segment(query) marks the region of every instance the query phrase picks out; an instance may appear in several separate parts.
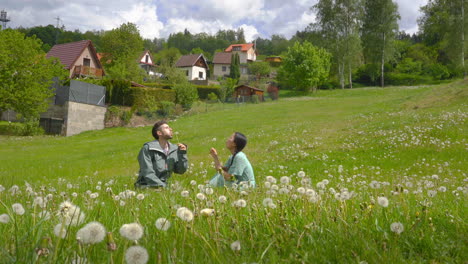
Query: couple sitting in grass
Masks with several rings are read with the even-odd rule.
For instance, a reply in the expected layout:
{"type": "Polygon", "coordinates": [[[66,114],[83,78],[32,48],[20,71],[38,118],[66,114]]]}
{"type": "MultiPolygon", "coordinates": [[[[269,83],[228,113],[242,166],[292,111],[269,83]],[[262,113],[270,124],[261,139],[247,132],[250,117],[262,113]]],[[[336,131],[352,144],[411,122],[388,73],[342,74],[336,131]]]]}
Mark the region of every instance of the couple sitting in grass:
{"type": "MultiPolygon", "coordinates": [[[[188,166],[187,151],[187,146],[181,143],[175,144],[168,142],[173,136],[172,128],[164,121],[160,121],[155,123],[152,130],[152,134],[155,140],[144,144],[139,153],[138,160],[140,167],[138,179],[135,183],[135,187],[140,188],[152,188],[156,190],[167,186],[168,180],[171,176],[172,172],[182,174],[186,171],[188,166]]],[[[214,177],[210,180],[209,184],[216,187],[231,187],[235,184],[246,184],[251,187],[255,187],[255,180],[252,167],[247,157],[242,151],[247,143],[247,138],[241,133],[235,132],[226,140],[226,147],[232,154],[223,167],[220,162],[216,148],[210,148],[210,153],[213,158],[217,172],[214,177]]]]}

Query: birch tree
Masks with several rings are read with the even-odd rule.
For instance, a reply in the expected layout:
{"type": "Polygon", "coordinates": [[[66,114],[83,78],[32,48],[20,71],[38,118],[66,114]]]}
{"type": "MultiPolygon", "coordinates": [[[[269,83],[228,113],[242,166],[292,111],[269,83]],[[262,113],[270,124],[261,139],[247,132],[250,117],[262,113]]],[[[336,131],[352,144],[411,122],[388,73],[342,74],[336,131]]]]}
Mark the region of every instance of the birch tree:
{"type": "Polygon", "coordinates": [[[397,4],[390,0],[370,0],[365,2],[365,7],[363,24],[362,29],[362,38],[364,50],[364,56],[367,63],[371,63],[380,64],[381,81],[381,85],[383,88],[385,83],[384,66],[386,62],[394,58],[395,54],[395,39],[398,33],[398,20],[400,19],[397,4]]]}
{"type": "Polygon", "coordinates": [[[311,26],[321,33],[324,38],[324,47],[333,55],[333,63],[339,77],[341,87],[344,89],[347,75],[349,87],[352,88],[352,73],[354,68],[359,65],[361,54],[361,41],[359,35],[359,30],[363,13],[363,0],[319,0],[319,2],[311,8],[317,12],[317,22],[311,26]]]}

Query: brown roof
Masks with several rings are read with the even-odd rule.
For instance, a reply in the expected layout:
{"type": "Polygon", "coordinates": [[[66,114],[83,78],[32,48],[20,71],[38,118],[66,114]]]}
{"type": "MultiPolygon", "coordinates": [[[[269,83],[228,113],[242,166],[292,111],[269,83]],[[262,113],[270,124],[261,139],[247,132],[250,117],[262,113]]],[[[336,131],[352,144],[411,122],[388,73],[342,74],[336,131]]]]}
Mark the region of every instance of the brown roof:
{"type": "Polygon", "coordinates": [[[231,52],[234,46],[235,47],[239,47],[239,46],[241,47],[241,51],[246,52],[251,48],[255,46],[254,45],[253,43],[250,43],[246,44],[233,44],[229,46],[229,47],[225,49],[225,52],[231,52]]]}
{"type": "Polygon", "coordinates": [[[213,64],[230,64],[231,62],[231,58],[232,54],[227,52],[217,52],[219,53],[215,53],[213,60],[213,64]]]}
{"type": "Polygon", "coordinates": [[[176,63],[175,66],[178,67],[189,67],[194,66],[199,59],[201,57],[203,60],[205,65],[207,66],[206,60],[202,54],[188,54],[190,55],[185,55],[180,58],[176,63]]]}
{"type": "Polygon", "coordinates": [[[91,54],[94,58],[99,67],[102,68],[101,64],[99,60],[95,49],[90,40],[83,40],[81,41],[54,45],[51,49],[47,54],[47,58],[54,57],[59,58],[60,62],[64,65],[66,69],[70,69],[74,65],[76,61],[87,47],[90,46],[91,54]]]}
{"type": "Polygon", "coordinates": [[[256,91],[258,91],[265,92],[261,89],[257,88],[246,85],[240,85],[234,88],[234,90],[236,90],[240,88],[244,87],[255,90],[256,91]]]}

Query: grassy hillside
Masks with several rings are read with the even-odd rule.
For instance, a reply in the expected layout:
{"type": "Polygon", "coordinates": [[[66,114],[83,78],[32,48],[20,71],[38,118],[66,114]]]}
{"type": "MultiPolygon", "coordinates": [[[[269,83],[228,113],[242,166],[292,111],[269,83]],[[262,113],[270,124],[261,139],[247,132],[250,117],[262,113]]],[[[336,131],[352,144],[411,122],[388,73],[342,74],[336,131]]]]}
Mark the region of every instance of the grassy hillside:
{"type": "MultiPolygon", "coordinates": [[[[312,96],[291,97],[260,104],[227,105],[218,111],[184,116],[169,123],[178,134],[172,141],[188,143],[191,168],[185,175],[173,175],[171,188],[160,193],[141,192],[145,200],[131,199],[122,204],[116,197],[132,188],[138,168],[136,157],[143,143],[151,140],[151,127],[129,128],[115,128],[83,133],[72,137],[0,137],[0,183],[5,189],[0,195],[4,208],[0,207],[0,215],[6,212],[17,226],[17,233],[0,243],[7,261],[31,262],[35,257],[33,249],[45,235],[51,237],[51,256],[41,257],[44,261],[70,261],[73,256],[86,257],[97,262],[124,259],[124,251],[131,244],[118,234],[121,224],[139,222],[146,228],[141,243],[149,252],[150,262],[197,263],[234,263],[319,262],[376,262],[395,263],[418,262],[462,262],[468,259],[466,204],[467,193],[468,99],[468,81],[436,86],[373,88],[321,91],[312,96]],[[210,147],[217,148],[223,160],[229,157],[223,143],[234,130],[246,134],[249,141],[245,151],[254,167],[258,188],[244,193],[231,190],[215,190],[212,195],[203,185],[214,173],[208,152],[210,147]],[[62,240],[53,235],[52,229],[61,219],[55,212],[61,208],[59,203],[68,199],[86,211],[85,223],[97,220],[114,233],[119,249],[113,254],[107,253],[102,245],[77,248],[75,232],[84,224],[68,228],[69,234],[62,240]],[[55,217],[43,222],[14,214],[10,204],[22,203],[30,214],[40,209],[30,201],[49,194],[54,197],[45,208],[55,217]],[[175,208],[183,206],[195,212],[195,219],[188,224],[175,217],[175,208]],[[159,217],[165,217],[174,224],[166,233],[155,229],[154,221],[159,217]],[[201,218],[201,208],[215,208],[216,214],[210,218],[201,218]],[[403,223],[404,233],[391,232],[390,223],[403,223]],[[241,251],[231,250],[230,244],[240,240],[241,251]],[[235,208],[239,198],[247,201],[246,208],[235,208]],[[18,185],[22,193],[11,195],[13,185],[18,185]],[[223,205],[217,198],[224,194],[229,202],[223,205]],[[190,191],[187,199],[179,194],[184,190],[190,191]],[[379,205],[386,199],[390,200],[388,207],[379,205]],[[27,231],[32,224],[38,226],[34,232],[27,231]],[[200,201],[198,193],[204,193],[207,198],[200,201]],[[297,177],[299,171],[305,172],[306,177],[297,177]],[[89,198],[91,193],[99,193],[98,197],[89,198]]],[[[12,227],[0,223],[0,233],[12,227]]]]}

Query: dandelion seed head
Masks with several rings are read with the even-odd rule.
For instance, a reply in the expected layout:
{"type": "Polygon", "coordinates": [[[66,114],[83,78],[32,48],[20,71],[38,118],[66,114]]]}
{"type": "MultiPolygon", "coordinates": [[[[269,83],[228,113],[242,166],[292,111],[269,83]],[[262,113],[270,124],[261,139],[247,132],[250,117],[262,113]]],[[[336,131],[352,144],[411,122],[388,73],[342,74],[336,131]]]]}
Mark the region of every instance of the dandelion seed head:
{"type": "Polygon", "coordinates": [[[60,222],[59,224],[55,225],[54,230],[53,229],[55,236],[56,236],[63,239],[64,238],[65,238],[67,231],[67,227],[62,225],[60,222]]]}
{"type": "Polygon", "coordinates": [[[205,189],[205,194],[210,195],[214,193],[214,192],[213,188],[208,187],[208,188],[205,189]]]}
{"type": "Polygon", "coordinates": [[[4,223],[5,224],[9,222],[10,220],[10,218],[8,214],[1,214],[0,217],[0,223],[4,223]]]}
{"type": "Polygon", "coordinates": [[[127,249],[127,250],[125,254],[125,259],[128,264],[144,264],[148,262],[149,258],[149,257],[148,253],[146,249],[140,246],[132,246],[127,249]]]}
{"type": "Polygon", "coordinates": [[[384,207],[388,207],[389,203],[389,200],[385,197],[381,196],[377,198],[377,202],[380,206],[384,207]]]}
{"type": "Polygon", "coordinates": [[[299,171],[297,174],[298,177],[301,178],[305,177],[306,175],[307,174],[303,171],[299,171]]]}
{"type": "Polygon", "coordinates": [[[240,199],[236,201],[235,201],[233,205],[234,205],[234,207],[242,208],[246,207],[247,203],[244,199],[240,199]]]}
{"type": "Polygon", "coordinates": [[[156,228],[163,231],[167,231],[170,228],[171,224],[166,218],[158,218],[155,223],[156,228]]]}
{"type": "Polygon", "coordinates": [[[280,182],[283,184],[288,184],[292,181],[291,180],[288,176],[283,176],[280,178],[280,182]]]}
{"type": "Polygon", "coordinates": [[[98,222],[90,222],[82,228],[77,232],[76,237],[80,239],[84,244],[95,244],[100,242],[104,240],[106,233],[105,227],[100,223],[98,222]]]}
{"type": "Polygon", "coordinates": [[[404,231],[404,227],[402,223],[398,222],[395,222],[390,225],[390,227],[391,231],[397,234],[399,234],[403,232],[404,231]]]}
{"type": "Polygon", "coordinates": [[[214,209],[208,208],[204,208],[206,209],[202,209],[200,212],[201,215],[204,216],[210,216],[214,215],[215,211],[214,209]]]}
{"type": "Polygon", "coordinates": [[[189,191],[185,190],[184,189],[181,193],[181,196],[185,198],[189,197],[190,193],[189,191]]]}
{"type": "Polygon", "coordinates": [[[135,240],[139,240],[143,235],[144,231],[143,232],[143,228],[140,224],[136,223],[132,223],[128,224],[123,224],[119,231],[121,235],[126,238],[133,241],[135,240]]]}
{"type": "Polygon", "coordinates": [[[192,221],[194,216],[192,211],[185,207],[181,207],[177,209],[177,211],[176,215],[182,220],[188,222],[192,221]]]}
{"type": "Polygon", "coordinates": [[[222,196],[224,195],[220,196],[219,195],[218,201],[221,203],[226,203],[227,199],[226,196],[222,196]]]}
{"type": "Polygon", "coordinates": [[[18,203],[14,203],[13,205],[12,203],[12,208],[14,213],[18,215],[23,215],[25,212],[25,210],[23,206],[21,205],[23,204],[18,203]]]}
{"type": "Polygon", "coordinates": [[[196,198],[200,200],[205,200],[206,198],[206,196],[202,193],[197,193],[196,198]]]}
{"type": "Polygon", "coordinates": [[[141,193],[137,195],[136,198],[141,201],[142,200],[145,198],[145,195],[141,193]]]}
{"type": "Polygon", "coordinates": [[[232,243],[231,244],[231,249],[234,251],[239,251],[241,250],[241,246],[240,241],[236,241],[232,243]]]}

